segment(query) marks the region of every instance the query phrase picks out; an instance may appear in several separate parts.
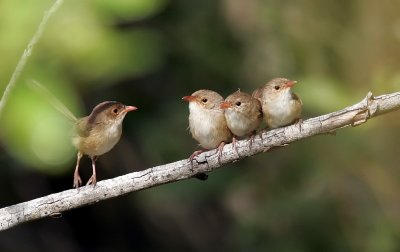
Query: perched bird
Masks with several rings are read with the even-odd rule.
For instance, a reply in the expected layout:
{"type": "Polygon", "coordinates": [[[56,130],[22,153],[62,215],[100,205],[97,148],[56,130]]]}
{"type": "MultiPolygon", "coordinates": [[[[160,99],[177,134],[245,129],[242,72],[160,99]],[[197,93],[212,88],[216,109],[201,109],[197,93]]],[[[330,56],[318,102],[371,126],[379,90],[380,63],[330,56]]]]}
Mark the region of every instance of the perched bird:
{"type": "Polygon", "coordinates": [[[137,108],[133,106],[127,106],[119,102],[113,101],[106,101],[95,106],[90,115],[76,120],[75,125],[74,135],[72,139],[73,144],[78,151],[77,158],[77,162],[74,174],[74,178],[73,187],[76,188],[83,184],[79,174],[79,166],[80,160],[83,155],[88,155],[92,161],[92,175],[88,181],[87,185],[91,184],[96,185],[97,180],[95,162],[99,156],[104,154],[112,149],[119,142],[122,132],[122,123],[127,112],[136,110],[137,108]]]}
{"type": "Polygon", "coordinates": [[[122,132],[122,123],[127,112],[136,110],[137,108],[133,106],[127,106],[119,102],[113,101],[106,101],[97,105],[88,116],[79,119],[45,87],[36,81],[33,81],[34,87],[38,89],[45,94],[54,107],[69,119],[74,124],[73,131],[72,142],[78,151],[77,156],[77,162],[74,174],[73,187],[76,188],[82,185],[82,181],[79,172],[79,163],[83,155],[88,155],[92,161],[92,175],[86,185],[92,184],[95,187],[97,180],[95,162],[99,156],[104,154],[112,149],[119,142],[122,132]]]}
{"type": "Polygon", "coordinates": [[[258,89],[253,92],[252,96],[260,100],[262,107],[263,115],[268,127],[272,129],[288,125],[293,123],[301,119],[302,105],[302,101],[297,95],[293,93],[291,88],[298,82],[282,78],[275,78],[270,81],[262,87],[258,89]]]}
{"type": "MultiPolygon", "coordinates": [[[[182,99],[189,102],[189,128],[193,138],[198,141],[201,147],[208,150],[218,148],[219,157],[217,158],[220,160],[222,154],[222,150],[225,143],[231,140],[232,134],[228,127],[225,119],[224,112],[220,107],[220,104],[224,101],[222,96],[215,92],[210,90],[199,90],[188,96],[184,96],[182,99]]],[[[192,162],[194,157],[205,151],[203,150],[197,150],[190,157],[190,161],[192,162]]]]}
{"type": "Polygon", "coordinates": [[[251,136],[250,141],[250,147],[253,140],[254,134],[258,128],[262,120],[262,113],[260,101],[248,94],[240,91],[240,90],[228,96],[223,103],[220,104],[221,108],[225,110],[225,116],[228,128],[234,134],[233,141],[232,141],[237,153],[238,153],[236,146],[236,137],[242,137],[251,136]]]}

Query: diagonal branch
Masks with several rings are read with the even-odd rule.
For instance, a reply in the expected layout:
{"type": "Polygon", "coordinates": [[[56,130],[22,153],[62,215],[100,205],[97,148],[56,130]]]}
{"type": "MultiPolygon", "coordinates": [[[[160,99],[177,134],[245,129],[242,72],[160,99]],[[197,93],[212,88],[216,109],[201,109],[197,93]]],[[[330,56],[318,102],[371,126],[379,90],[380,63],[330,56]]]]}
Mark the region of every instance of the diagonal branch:
{"type": "Polygon", "coordinates": [[[143,171],[131,173],[111,179],[98,182],[95,188],[87,186],[76,189],[71,189],[0,209],[0,230],[8,229],[22,223],[50,216],[56,216],[65,211],[91,204],[107,199],[123,195],[127,193],[142,190],[148,188],[189,178],[199,173],[210,172],[222,166],[259,153],[268,151],[276,147],[282,147],[299,140],[321,134],[332,133],[339,129],[349,126],[357,126],[365,122],[370,118],[392,111],[400,109],[400,92],[373,97],[371,91],[361,102],[338,111],[306,120],[290,126],[262,132],[256,136],[251,148],[248,140],[242,140],[236,143],[240,157],[233,148],[231,144],[225,145],[221,159],[221,163],[218,163],[218,156],[213,149],[198,156],[192,168],[188,159],[181,160],[171,163],[150,168],[143,171]]]}

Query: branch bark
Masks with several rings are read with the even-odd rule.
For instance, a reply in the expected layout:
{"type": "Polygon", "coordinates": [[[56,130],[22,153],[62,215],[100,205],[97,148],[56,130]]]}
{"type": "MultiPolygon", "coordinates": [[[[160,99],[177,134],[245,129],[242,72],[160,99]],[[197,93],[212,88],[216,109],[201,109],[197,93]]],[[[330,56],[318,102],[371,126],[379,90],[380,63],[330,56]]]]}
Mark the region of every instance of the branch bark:
{"type": "Polygon", "coordinates": [[[5,230],[20,224],[49,216],[56,216],[65,211],[91,204],[107,199],[123,195],[127,193],[142,190],[148,188],[189,178],[199,173],[209,172],[221,167],[225,164],[234,162],[259,153],[269,151],[277,147],[282,147],[296,141],[316,135],[332,133],[339,129],[350,126],[357,126],[364,123],[370,118],[399,109],[400,105],[400,92],[382,95],[374,98],[371,92],[360,102],[356,104],[335,112],[309,119],[293,125],[268,131],[264,130],[255,137],[251,148],[248,140],[237,141],[238,155],[230,143],[224,146],[220,164],[215,149],[198,155],[192,167],[188,159],[154,167],[138,172],[131,173],[111,179],[101,181],[97,183],[96,187],[86,186],[76,189],[71,189],[0,209],[0,230],[5,230]]]}

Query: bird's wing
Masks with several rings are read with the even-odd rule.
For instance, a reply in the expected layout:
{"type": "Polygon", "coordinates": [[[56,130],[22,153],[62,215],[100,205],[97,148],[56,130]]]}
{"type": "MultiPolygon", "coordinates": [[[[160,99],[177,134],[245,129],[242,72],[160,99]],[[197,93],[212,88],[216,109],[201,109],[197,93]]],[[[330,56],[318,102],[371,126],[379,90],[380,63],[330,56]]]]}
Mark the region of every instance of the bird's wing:
{"type": "Polygon", "coordinates": [[[83,117],[83,118],[78,119],[75,124],[75,128],[76,134],[80,136],[81,137],[85,137],[89,136],[91,129],[88,125],[89,125],[87,122],[87,117],[83,117]]]}
{"type": "Polygon", "coordinates": [[[300,96],[298,96],[294,93],[292,93],[292,98],[297,101],[299,101],[301,105],[303,104],[301,99],[298,97],[300,96]]]}

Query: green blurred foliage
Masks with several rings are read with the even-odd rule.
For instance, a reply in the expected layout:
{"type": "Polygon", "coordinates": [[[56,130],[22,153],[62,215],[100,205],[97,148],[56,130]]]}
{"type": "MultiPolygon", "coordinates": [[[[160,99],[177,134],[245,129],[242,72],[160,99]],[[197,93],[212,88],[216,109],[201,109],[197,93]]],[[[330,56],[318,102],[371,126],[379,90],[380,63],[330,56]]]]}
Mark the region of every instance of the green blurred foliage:
{"type": "MultiPolygon", "coordinates": [[[[117,147],[97,160],[99,180],[186,158],[198,147],[187,130],[188,107],[180,98],[202,88],[212,89],[226,96],[238,89],[251,92],[273,77],[284,76],[298,81],[295,91],[303,100],[305,118],[331,112],[360,101],[370,90],[376,95],[398,91],[400,87],[400,21],[398,14],[400,3],[394,0],[372,1],[329,1],[303,0],[298,1],[254,0],[191,1],[143,0],[89,1],[67,0],[49,21],[43,37],[35,48],[0,121],[2,151],[0,155],[1,200],[5,206],[71,188],[75,153],[69,141],[70,123],[52,107],[45,98],[27,85],[33,78],[45,85],[79,117],[88,114],[95,105],[104,100],[117,100],[140,108],[125,118],[123,137],[117,147]]],[[[39,251],[60,249],[60,243],[64,251],[285,251],[399,251],[400,243],[398,143],[399,114],[395,112],[375,119],[360,127],[341,130],[334,136],[320,136],[307,139],[270,153],[260,154],[211,173],[208,181],[188,180],[161,186],[69,212],[58,220],[42,220],[20,226],[0,237],[0,251],[39,251]],[[96,242],[88,238],[88,232],[96,237],[96,242]]],[[[53,1],[17,1],[0,1],[0,90],[4,89],[25,47],[35,32],[44,12],[53,1]]],[[[86,158],[81,164],[83,177],[88,178],[91,168],[86,158]]]]}
{"type": "Polygon", "coordinates": [[[164,9],[167,3],[167,0],[137,0],[133,1],[125,0],[117,0],[113,1],[101,0],[94,0],[95,6],[96,10],[101,12],[102,17],[108,18],[110,22],[115,22],[115,19],[126,20],[138,20],[156,15],[164,9]]]}

